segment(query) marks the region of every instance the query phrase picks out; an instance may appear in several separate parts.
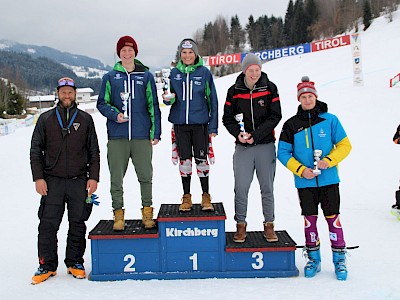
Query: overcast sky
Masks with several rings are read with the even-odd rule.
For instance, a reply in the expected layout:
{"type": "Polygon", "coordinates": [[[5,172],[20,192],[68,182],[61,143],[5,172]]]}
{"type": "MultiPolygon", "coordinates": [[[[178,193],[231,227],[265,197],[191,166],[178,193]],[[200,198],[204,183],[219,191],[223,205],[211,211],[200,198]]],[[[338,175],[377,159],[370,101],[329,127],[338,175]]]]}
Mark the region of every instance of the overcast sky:
{"type": "Polygon", "coordinates": [[[91,0],[68,0],[64,1],[44,0],[29,1],[15,0],[0,0],[1,13],[0,22],[0,39],[6,39],[25,44],[30,44],[50,47],[75,54],[84,55],[101,60],[105,64],[111,65],[115,63],[115,51],[117,40],[124,35],[131,35],[136,41],[139,49],[137,58],[150,67],[167,66],[174,57],[178,44],[183,38],[192,37],[195,32],[209,22],[214,22],[217,16],[221,15],[230,22],[231,17],[237,14],[243,27],[247,23],[249,15],[253,15],[255,19],[262,15],[284,17],[289,0],[251,0],[245,1],[223,0],[182,1],[170,0],[121,0],[117,1],[91,0]]]}

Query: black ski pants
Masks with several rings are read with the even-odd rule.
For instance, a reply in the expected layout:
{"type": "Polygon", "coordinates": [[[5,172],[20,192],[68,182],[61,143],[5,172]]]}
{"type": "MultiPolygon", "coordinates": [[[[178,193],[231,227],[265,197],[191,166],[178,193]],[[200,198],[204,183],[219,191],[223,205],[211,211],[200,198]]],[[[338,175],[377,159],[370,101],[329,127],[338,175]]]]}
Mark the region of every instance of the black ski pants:
{"type": "Polygon", "coordinates": [[[87,196],[86,185],[86,180],[77,177],[69,179],[51,176],[47,176],[46,180],[48,189],[48,194],[42,197],[38,215],[40,221],[38,229],[38,253],[40,266],[47,270],[56,271],[58,266],[57,239],[57,233],[64,214],[66,204],[68,211],[68,218],[69,226],[67,240],[66,252],[64,261],[67,267],[72,266],[76,263],[84,263],[83,257],[86,246],[86,228],[85,221],[87,221],[91,213],[93,204],[87,204],[85,200],[87,196]]]}

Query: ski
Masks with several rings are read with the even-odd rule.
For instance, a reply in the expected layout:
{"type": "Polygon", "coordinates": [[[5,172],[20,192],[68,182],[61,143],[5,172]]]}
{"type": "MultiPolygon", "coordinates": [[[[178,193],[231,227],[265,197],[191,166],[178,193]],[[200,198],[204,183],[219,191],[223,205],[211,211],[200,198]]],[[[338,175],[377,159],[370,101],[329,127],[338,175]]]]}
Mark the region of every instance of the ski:
{"type": "MultiPolygon", "coordinates": [[[[354,245],[356,246],[348,246],[344,247],[348,250],[351,250],[356,249],[360,247],[359,245],[354,245]]],[[[298,249],[302,249],[306,247],[303,245],[297,245],[296,248],[298,249]]]]}

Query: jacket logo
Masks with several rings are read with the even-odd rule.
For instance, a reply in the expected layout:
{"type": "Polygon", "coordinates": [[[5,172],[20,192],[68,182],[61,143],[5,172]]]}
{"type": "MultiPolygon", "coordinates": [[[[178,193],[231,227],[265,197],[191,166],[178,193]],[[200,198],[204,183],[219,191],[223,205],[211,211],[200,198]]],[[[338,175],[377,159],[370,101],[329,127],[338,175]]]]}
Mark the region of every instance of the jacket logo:
{"type": "Polygon", "coordinates": [[[265,105],[265,103],[263,99],[262,99],[258,100],[258,102],[259,106],[264,107],[265,105]]]}
{"type": "Polygon", "coordinates": [[[174,79],[177,80],[182,80],[182,76],[179,74],[177,74],[174,79]]]}
{"type": "Polygon", "coordinates": [[[201,81],[194,81],[194,84],[198,86],[201,86],[201,81]]]}
{"type": "Polygon", "coordinates": [[[137,80],[143,80],[144,77],[142,76],[135,76],[137,80]]]}
{"type": "Polygon", "coordinates": [[[195,79],[193,80],[196,80],[201,81],[202,79],[202,77],[201,76],[192,77],[195,79]]]}
{"type": "Polygon", "coordinates": [[[319,137],[323,138],[326,137],[326,134],[322,128],[321,128],[319,132],[319,137]]]}
{"type": "Polygon", "coordinates": [[[75,130],[76,132],[80,126],[80,123],[73,123],[73,126],[75,130]]]}
{"type": "Polygon", "coordinates": [[[122,76],[118,73],[117,73],[114,78],[114,79],[118,79],[117,80],[122,78],[122,76]]]}
{"type": "Polygon", "coordinates": [[[138,81],[135,82],[139,85],[143,85],[143,81],[136,80],[138,81]]]}

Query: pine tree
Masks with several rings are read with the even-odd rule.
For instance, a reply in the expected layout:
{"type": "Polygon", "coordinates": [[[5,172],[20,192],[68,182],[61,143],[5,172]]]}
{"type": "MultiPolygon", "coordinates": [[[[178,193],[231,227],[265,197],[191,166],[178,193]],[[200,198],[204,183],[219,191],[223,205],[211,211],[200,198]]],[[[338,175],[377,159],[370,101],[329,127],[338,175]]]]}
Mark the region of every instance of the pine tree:
{"type": "Polygon", "coordinates": [[[252,15],[250,15],[248,19],[248,24],[246,25],[246,29],[248,36],[249,41],[251,49],[258,49],[258,42],[257,33],[256,24],[252,15]]]}
{"type": "Polygon", "coordinates": [[[369,0],[365,0],[364,2],[363,9],[363,17],[364,31],[368,29],[368,28],[371,24],[372,16],[371,6],[369,0]]]}
{"type": "Polygon", "coordinates": [[[15,86],[10,84],[8,85],[9,93],[9,98],[7,102],[6,103],[6,113],[9,115],[20,115],[24,112],[25,106],[25,100],[23,96],[19,94],[15,86]]]}
{"type": "Polygon", "coordinates": [[[305,42],[309,42],[313,40],[314,38],[313,32],[312,29],[313,24],[318,21],[318,12],[316,4],[314,0],[306,0],[305,5],[305,14],[304,19],[305,17],[304,24],[306,29],[307,29],[306,33],[305,42]]]}
{"type": "Polygon", "coordinates": [[[283,37],[287,46],[290,45],[294,45],[293,37],[293,33],[292,26],[294,18],[293,19],[294,13],[294,9],[293,2],[294,1],[290,0],[288,6],[285,16],[285,20],[283,28],[283,37]]]}
{"type": "Polygon", "coordinates": [[[305,18],[304,5],[303,0],[297,0],[294,5],[294,17],[292,29],[293,35],[293,40],[294,44],[299,44],[307,42],[307,30],[305,24],[305,18]]]}
{"type": "Polygon", "coordinates": [[[237,15],[231,18],[230,34],[231,44],[234,52],[240,51],[243,49],[243,45],[245,41],[245,34],[240,23],[240,21],[237,15]]]}

